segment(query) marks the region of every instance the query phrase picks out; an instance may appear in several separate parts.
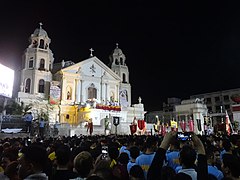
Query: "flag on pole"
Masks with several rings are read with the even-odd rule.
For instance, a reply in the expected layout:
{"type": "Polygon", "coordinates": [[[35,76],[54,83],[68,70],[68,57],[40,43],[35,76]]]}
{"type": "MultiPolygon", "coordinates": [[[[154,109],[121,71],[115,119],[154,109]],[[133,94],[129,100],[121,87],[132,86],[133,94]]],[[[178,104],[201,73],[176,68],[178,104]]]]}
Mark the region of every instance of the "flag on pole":
{"type": "Polygon", "coordinates": [[[226,125],[226,129],[227,135],[230,135],[231,133],[231,127],[230,129],[231,124],[227,111],[226,112],[226,123],[225,121],[226,125]]]}

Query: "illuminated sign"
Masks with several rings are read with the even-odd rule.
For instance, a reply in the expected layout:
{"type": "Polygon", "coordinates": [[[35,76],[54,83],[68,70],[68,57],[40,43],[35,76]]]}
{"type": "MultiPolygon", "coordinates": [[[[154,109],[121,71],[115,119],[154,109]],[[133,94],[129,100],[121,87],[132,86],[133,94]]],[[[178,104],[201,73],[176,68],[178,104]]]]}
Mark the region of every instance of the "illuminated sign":
{"type": "Polygon", "coordinates": [[[1,64],[0,65],[0,95],[11,98],[12,96],[13,87],[14,77],[14,70],[11,69],[1,64]]]}

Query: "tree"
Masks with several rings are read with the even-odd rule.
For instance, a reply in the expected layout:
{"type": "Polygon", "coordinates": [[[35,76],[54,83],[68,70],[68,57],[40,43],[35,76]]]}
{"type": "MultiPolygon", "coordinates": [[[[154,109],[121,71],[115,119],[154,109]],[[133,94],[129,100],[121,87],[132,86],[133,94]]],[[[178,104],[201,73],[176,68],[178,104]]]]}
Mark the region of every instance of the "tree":
{"type": "Polygon", "coordinates": [[[15,101],[13,101],[5,107],[6,111],[6,114],[17,115],[22,115],[26,113],[27,112],[32,109],[32,104],[26,105],[25,106],[24,102],[21,102],[20,104],[15,101]]]}

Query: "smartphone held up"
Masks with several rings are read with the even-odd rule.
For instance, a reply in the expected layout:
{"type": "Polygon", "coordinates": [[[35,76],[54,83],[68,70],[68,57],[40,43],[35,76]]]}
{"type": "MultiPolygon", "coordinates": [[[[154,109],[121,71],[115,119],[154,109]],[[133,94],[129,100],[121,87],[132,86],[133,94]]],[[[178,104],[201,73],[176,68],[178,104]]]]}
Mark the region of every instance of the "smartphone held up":
{"type": "Polygon", "coordinates": [[[191,141],[192,139],[192,132],[178,132],[177,135],[177,140],[184,141],[191,141]]]}
{"type": "Polygon", "coordinates": [[[102,158],[105,159],[108,157],[108,146],[102,146],[102,158]]]}

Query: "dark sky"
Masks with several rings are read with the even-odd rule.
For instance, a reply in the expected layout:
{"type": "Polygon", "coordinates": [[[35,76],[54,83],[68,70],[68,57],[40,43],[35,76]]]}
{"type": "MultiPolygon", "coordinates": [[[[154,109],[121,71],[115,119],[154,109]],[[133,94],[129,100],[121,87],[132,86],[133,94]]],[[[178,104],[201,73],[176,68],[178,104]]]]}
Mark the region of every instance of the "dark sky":
{"type": "Polygon", "coordinates": [[[126,56],[126,60],[130,73],[130,80],[132,88],[132,103],[137,103],[140,95],[146,111],[160,110],[163,102],[166,102],[168,97],[175,97],[186,99],[191,95],[240,87],[240,17],[239,4],[229,1],[169,1],[165,2],[157,1],[130,0],[126,1],[105,1],[98,0],[72,1],[68,0],[63,2],[54,0],[48,1],[1,1],[0,22],[0,62],[15,69],[16,71],[20,69],[22,55],[28,44],[28,38],[41,23],[51,39],[50,47],[54,54],[55,62],[59,62],[63,59],[78,62],[89,57],[89,49],[94,48],[94,55],[108,65],[109,57],[117,42],[126,56]]]}

